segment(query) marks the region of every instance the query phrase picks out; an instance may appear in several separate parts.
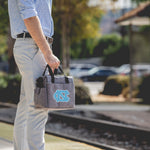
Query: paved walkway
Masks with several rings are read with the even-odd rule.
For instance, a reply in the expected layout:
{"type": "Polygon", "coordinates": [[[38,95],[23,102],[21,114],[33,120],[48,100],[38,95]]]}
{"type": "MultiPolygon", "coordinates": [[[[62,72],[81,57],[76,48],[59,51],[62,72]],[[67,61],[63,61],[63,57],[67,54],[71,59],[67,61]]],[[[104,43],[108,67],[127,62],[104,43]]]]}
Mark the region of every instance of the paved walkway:
{"type": "Polygon", "coordinates": [[[3,150],[13,150],[12,143],[11,141],[6,140],[2,138],[0,138],[0,149],[3,150]]]}
{"type": "Polygon", "coordinates": [[[117,120],[123,122],[124,122],[130,125],[134,125],[138,127],[150,129],[150,105],[140,105],[136,104],[118,103],[103,103],[96,105],[79,105],[77,109],[77,110],[88,111],[96,112],[97,114],[106,116],[112,118],[113,120],[117,120]]]}
{"type": "MultiPolygon", "coordinates": [[[[45,133],[46,149],[47,150],[101,150],[101,149],[78,142],[70,141],[72,140],[67,140],[63,138],[61,138],[54,136],[46,134],[45,133]]],[[[1,123],[0,121],[0,150],[13,150],[13,143],[12,145],[13,136],[12,138],[13,132],[13,126],[5,123],[1,123]]]]}
{"type": "Polygon", "coordinates": [[[150,105],[144,105],[128,103],[121,103],[105,102],[107,103],[102,103],[90,105],[77,105],[76,108],[78,110],[82,110],[97,111],[97,112],[100,111],[124,111],[124,112],[129,111],[149,111],[150,113],[150,105]]]}

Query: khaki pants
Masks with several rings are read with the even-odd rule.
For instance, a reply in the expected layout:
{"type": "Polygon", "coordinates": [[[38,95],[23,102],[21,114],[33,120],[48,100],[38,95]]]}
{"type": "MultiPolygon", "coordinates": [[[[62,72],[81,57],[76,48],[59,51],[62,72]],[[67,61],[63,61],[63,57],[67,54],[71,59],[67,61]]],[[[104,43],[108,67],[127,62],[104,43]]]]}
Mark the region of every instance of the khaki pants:
{"type": "Polygon", "coordinates": [[[45,143],[44,139],[45,129],[45,125],[47,121],[48,117],[48,111],[40,110],[34,108],[34,94],[35,82],[38,77],[41,76],[45,68],[46,64],[46,62],[42,53],[39,49],[35,43],[32,38],[17,38],[14,47],[14,55],[16,63],[19,69],[19,71],[22,77],[21,85],[21,89],[20,100],[18,104],[16,116],[14,126],[14,150],[44,150],[45,143]]]}

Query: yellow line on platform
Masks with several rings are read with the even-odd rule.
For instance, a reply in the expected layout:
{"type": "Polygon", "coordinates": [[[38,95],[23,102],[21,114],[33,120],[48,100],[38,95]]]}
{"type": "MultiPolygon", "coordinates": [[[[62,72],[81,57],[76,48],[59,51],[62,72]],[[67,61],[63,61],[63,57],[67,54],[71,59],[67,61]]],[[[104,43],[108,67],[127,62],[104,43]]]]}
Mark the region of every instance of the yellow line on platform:
{"type": "MultiPolygon", "coordinates": [[[[46,148],[46,150],[100,150],[102,149],[91,146],[88,145],[83,143],[73,141],[65,139],[66,138],[62,138],[47,134],[45,134],[46,148]]],[[[2,138],[6,140],[12,141],[13,139],[13,126],[5,123],[1,123],[0,121],[0,138],[2,138]]]]}

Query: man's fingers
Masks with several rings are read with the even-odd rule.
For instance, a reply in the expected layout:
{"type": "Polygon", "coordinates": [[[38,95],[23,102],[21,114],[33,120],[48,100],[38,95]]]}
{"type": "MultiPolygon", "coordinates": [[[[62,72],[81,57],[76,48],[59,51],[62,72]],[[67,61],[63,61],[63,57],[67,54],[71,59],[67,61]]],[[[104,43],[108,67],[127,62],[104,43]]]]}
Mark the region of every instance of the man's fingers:
{"type": "Polygon", "coordinates": [[[51,67],[53,74],[55,69],[51,67]]]}
{"type": "Polygon", "coordinates": [[[56,68],[57,70],[60,65],[60,61],[59,61],[55,63],[55,68],[56,66],[55,70],[56,68]]]}
{"type": "Polygon", "coordinates": [[[48,59],[49,63],[48,63],[54,73],[54,71],[56,68],[57,70],[60,65],[60,62],[58,58],[55,56],[53,55],[49,58],[48,59]]]}
{"type": "Polygon", "coordinates": [[[53,74],[54,72],[55,71],[53,70],[58,69],[59,65],[59,63],[52,63],[54,64],[49,64],[49,66],[51,67],[53,74]]]}

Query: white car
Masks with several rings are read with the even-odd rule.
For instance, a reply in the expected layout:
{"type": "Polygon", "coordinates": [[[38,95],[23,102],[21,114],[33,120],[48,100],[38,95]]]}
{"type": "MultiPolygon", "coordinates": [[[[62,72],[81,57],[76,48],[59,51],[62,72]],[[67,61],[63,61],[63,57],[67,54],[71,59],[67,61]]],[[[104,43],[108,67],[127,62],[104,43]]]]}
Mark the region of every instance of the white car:
{"type": "MultiPolygon", "coordinates": [[[[150,64],[136,64],[132,66],[133,68],[133,75],[136,76],[140,77],[150,74],[150,64]]],[[[129,64],[125,64],[121,66],[117,69],[117,73],[123,75],[129,75],[130,73],[130,69],[131,71],[130,66],[129,64]]]]}
{"type": "Polygon", "coordinates": [[[90,64],[71,64],[70,67],[70,75],[76,77],[78,77],[82,75],[82,74],[86,74],[89,70],[95,67],[96,67],[96,65],[90,64]]]}

